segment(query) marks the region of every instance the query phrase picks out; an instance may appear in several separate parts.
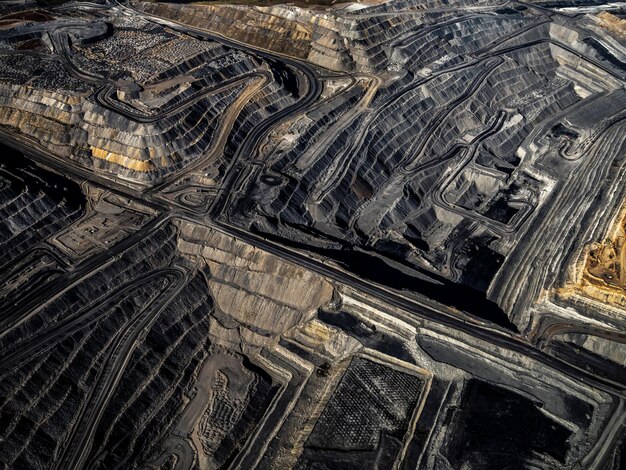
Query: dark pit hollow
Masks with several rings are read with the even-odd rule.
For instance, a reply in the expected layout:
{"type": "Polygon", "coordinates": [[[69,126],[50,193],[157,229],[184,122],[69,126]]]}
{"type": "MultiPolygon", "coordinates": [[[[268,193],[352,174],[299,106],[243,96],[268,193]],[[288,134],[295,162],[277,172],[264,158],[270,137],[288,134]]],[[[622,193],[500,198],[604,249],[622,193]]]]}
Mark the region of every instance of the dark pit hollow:
{"type": "Polygon", "coordinates": [[[542,405],[528,398],[505,389],[479,380],[471,380],[468,384],[461,404],[452,419],[453,425],[445,454],[454,468],[491,469],[515,469],[536,468],[527,466],[535,453],[549,456],[564,464],[569,447],[568,441],[572,432],[543,413],[540,408],[542,405]]]}

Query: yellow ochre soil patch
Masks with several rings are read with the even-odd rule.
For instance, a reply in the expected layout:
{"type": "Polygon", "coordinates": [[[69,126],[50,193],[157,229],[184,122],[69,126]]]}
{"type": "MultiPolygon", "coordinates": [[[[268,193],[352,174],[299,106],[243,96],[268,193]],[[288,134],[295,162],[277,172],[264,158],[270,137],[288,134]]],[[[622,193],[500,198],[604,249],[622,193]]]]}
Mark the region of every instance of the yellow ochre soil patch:
{"type": "Polygon", "coordinates": [[[154,169],[154,164],[150,161],[139,160],[122,155],[107,151],[107,150],[91,146],[92,157],[114,163],[128,169],[140,172],[147,172],[154,169]]]}
{"type": "Polygon", "coordinates": [[[559,290],[559,294],[566,296],[573,294],[578,294],[612,306],[626,308],[626,204],[603,242],[595,242],[586,248],[584,256],[577,268],[578,273],[574,283],[570,284],[559,290]]]}
{"type": "Polygon", "coordinates": [[[615,33],[623,38],[626,38],[626,19],[622,19],[608,12],[605,11],[598,14],[597,17],[600,21],[599,20],[599,25],[606,29],[615,33]]]}

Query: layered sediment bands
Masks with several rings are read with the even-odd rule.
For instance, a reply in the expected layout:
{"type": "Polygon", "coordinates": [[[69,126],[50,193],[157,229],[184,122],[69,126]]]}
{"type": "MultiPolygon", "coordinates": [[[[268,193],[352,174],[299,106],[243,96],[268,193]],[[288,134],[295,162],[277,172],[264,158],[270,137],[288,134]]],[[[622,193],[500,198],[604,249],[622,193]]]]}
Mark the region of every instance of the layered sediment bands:
{"type": "Polygon", "coordinates": [[[500,465],[505,453],[522,465],[566,469],[589,454],[603,432],[614,432],[611,423],[611,396],[588,385],[582,385],[531,359],[454,330],[438,331],[436,325],[391,307],[221,232],[193,222],[178,220],[149,227],[149,233],[102,268],[78,281],[32,314],[18,338],[3,332],[1,361],[2,464],[24,468],[159,468],[175,464],[184,468],[222,468],[229,465],[264,468],[331,468],[338,463],[347,468],[417,464],[432,469],[432,462],[448,460],[464,465],[500,465]],[[488,429],[475,424],[479,414],[491,420],[485,402],[499,411],[488,429]],[[506,418],[535,432],[523,433],[500,422],[506,418]],[[469,431],[478,437],[470,446],[460,436],[469,431]]]}
{"type": "Polygon", "coordinates": [[[616,34],[623,39],[626,38],[626,20],[610,13],[605,11],[597,14],[596,17],[599,21],[599,25],[604,28],[616,34]]]}
{"type": "Polygon", "coordinates": [[[116,330],[121,329],[126,321],[139,313],[139,306],[153,295],[156,287],[147,286],[135,289],[133,295],[119,300],[117,305],[101,312],[102,318],[98,325],[90,329],[82,329],[54,344],[50,344],[51,349],[32,358],[25,357],[16,369],[4,371],[1,381],[2,385],[2,461],[4,465],[20,468],[41,468],[49,466],[51,456],[59,457],[63,448],[63,441],[82,407],[88,405],[89,390],[97,385],[96,371],[99,357],[103,354],[116,330]],[[33,390],[33,395],[25,394],[20,390],[33,390]],[[58,368],[60,362],[64,367],[58,368]]]}
{"type": "Polygon", "coordinates": [[[353,4],[346,7],[340,4],[325,8],[304,8],[292,5],[249,6],[239,5],[195,5],[161,2],[133,2],[133,6],[147,13],[217,33],[254,46],[306,60],[320,66],[334,70],[374,72],[394,71],[398,69],[394,53],[395,41],[402,38],[407,32],[450,17],[454,9],[469,6],[478,10],[493,8],[482,2],[453,2],[453,6],[444,6],[438,1],[416,3],[412,1],[395,1],[378,4],[353,4]]]}
{"type": "MultiPolygon", "coordinates": [[[[503,264],[528,242],[521,236],[549,198],[561,196],[554,182],[574,169],[578,163],[624,116],[617,102],[623,98],[623,74],[616,48],[602,52],[590,42],[590,29],[580,29],[540,11],[520,9],[484,15],[477,4],[476,14],[456,15],[446,10],[439,14],[439,23],[429,16],[400,15],[392,28],[382,27],[389,19],[378,5],[353,11],[334,11],[325,13],[369,25],[374,42],[388,44],[372,71],[396,70],[396,80],[380,83],[360,81],[286,123],[260,145],[264,165],[251,167],[237,188],[239,196],[225,209],[224,219],[239,226],[324,249],[353,245],[414,270],[417,277],[429,272],[491,296],[519,326],[526,323],[505,297],[505,287],[493,294],[492,282],[499,275],[504,283],[503,264]],[[552,160],[552,146],[559,146],[559,156],[552,160]],[[582,116],[587,113],[597,116],[593,123],[582,116]]],[[[597,164],[609,166],[620,150],[612,145],[609,159],[597,164]]],[[[199,6],[194,8],[189,18],[203,17],[199,6]]],[[[152,4],[153,9],[170,7],[152,4]]]]}
{"type": "Polygon", "coordinates": [[[271,120],[277,109],[286,109],[297,102],[297,97],[275,81],[272,81],[256,93],[254,102],[250,102],[241,110],[236,119],[229,134],[222,154],[218,156],[214,165],[218,182],[226,175],[229,165],[237,163],[235,157],[239,149],[244,143],[246,139],[254,130],[257,126],[261,125],[264,121],[271,120]]]}
{"type": "Polygon", "coordinates": [[[258,427],[275,426],[265,450],[255,455],[259,437],[247,442],[241,452],[259,459],[259,468],[299,468],[344,466],[391,467],[420,455],[425,469],[444,458],[461,466],[482,463],[494,467],[513,457],[521,466],[530,461],[544,468],[566,468],[585,456],[608,424],[607,415],[612,405],[608,395],[590,393],[570,380],[564,381],[532,361],[520,361],[484,344],[421,329],[415,348],[415,326],[383,312],[352,296],[346,286],[324,279],[218,231],[185,221],[179,221],[179,249],[192,263],[206,263],[208,285],[215,302],[209,332],[212,343],[221,345],[209,357],[199,374],[200,386],[212,392],[190,400],[175,428],[188,432],[194,445],[183,444],[174,430],[150,462],[161,465],[169,454],[187,462],[190,453],[197,452],[199,461],[222,462],[232,447],[215,445],[229,429],[247,429],[240,421],[246,412],[258,427]],[[476,424],[478,414],[489,414],[481,407],[487,402],[520,426],[533,427],[528,439],[519,439],[519,431],[494,424],[486,430],[476,424]],[[275,386],[281,385],[275,395],[263,391],[262,380],[235,355],[224,353],[223,347],[245,352],[256,361],[263,360],[275,386]],[[279,409],[288,402],[292,411],[279,423],[250,415],[253,402],[269,396],[279,409]],[[289,378],[286,384],[274,368],[289,363],[289,378]],[[478,435],[476,444],[468,445],[461,437],[465,431],[478,435]],[[252,304],[258,313],[253,317],[243,315],[252,304]],[[227,420],[218,413],[226,405],[230,411],[227,420]],[[423,434],[432,421],[439,431],[423,434]],[[489,357],[489,367],[478,367],[482,357],[489,357]],[[429,370],[418,366],[428,357],[429,370]],[[416,422],[425,426],[417,434],[416,422]],[[310,313],[294,316],[294,311],[310,313]],[[513,439],[514,448],[505,446],[513,439]],[[271,301],[273,309],[264,308],[271,301]]]}
{"type": "MultiPolygon", "coordinates": [[[[267,83],[271,73],[268,67],[252,56],[211,41],[195,39],[136,18],[112,15],[103,20],[82,21],[69,27],[59,19],[49,22],[27,24],[2,31],[4,50],[0,64],[0,126],[10,132],[17,133],[58,157],[73,160],[97,173],[145,184],[150,184],[179,172],[191,164],[213,159],[221,154],[227,136],[243,107],[254,108],[256,95],[267,83]],[[45,38],[49,48],[36,53],[20,51],[21,37],[45,38]],[[49,38],[41,34],[44,25],[55,31],[49,38]]],[[[289,101],[290,91],[275,89],[271,98],[262,97],[261,107],[272,105],[272,112],[277,112],[289,101]]]]}
{"type": "Polygon", "coordinates": [[[63,295],[53,299],[47,304],[35,315],[28,315],[10,323],[6,321],[19,312],[17,308],[7,313],[7,317],[3,318],[3,324],[8,323],[12,328],[2,332],[0,343],[4,350],[10,350],[20,345],[21,341],[28,341],[30,337],[40,333],[50,324],[63,320],[67,320],[87,312],[90,306],[96,306],[105,301],[110,294],[132,280],[141,273],[150,273],[161,266],[167,266],[175,255],[175,233],[170,225],[154,231],[132,250],[126,251],[120,261],[106,264],[84,282],[77,285],[63,295]]]}
{"type": "Polygon", "coordinates": [[[331,300],[333,289],[329,283],[318,276],[293,265],[285,263],[278,258],[238,241],[231,237],[201,226],[181,222],[180,230],[179,249],[184,255],[202,260],[206,263],[211,274],[209,284],[218,311],[229,318],[216,319],[214,334],[221,340],[227,340],[231,335],[220,334],[221,328],[234,329],[234,325],[248,329],[253,339],[258,336],[262,344],[272,337],[281,334],[314,315],[317,308],[331,300]]]}
{"type": "MultiPolygon", "coordinates": [[[[4,465],[25,468],[51,468],[51,457],[60,464],[72,467],[77,458],[63,443],[76,432],[80,439],[88,439],[99,418],[97,410],[109,401],[99,395],[117,384],[116,374],[124,351],[133,350],[133,343],[144,327],[151,324],[160,302],[169,296],[175,297],[178,286],[185,282],[185,268],[169,269],[175,255],[172,244],[174,232],[169,225],[156,230],[141,243],[81,282],[55,293],[53,285],[47,290],[48,301],[23,314],[21,318],[3,318],[1,367],[2,371],[2,461],[4,465]]],[[[15,315],[20,310],[15,308],[10,312],[15,315]]],[[[64,279],[71,281],[71,272],[64,279]]]]}
{"type": "MultiPolygon", "coordinates": [[[[505,263],[500,276],[490,289],[506,307],[520,312],[524,310],[523,304],[533,298],[537,299],[549,286],[560,287],[571,279],[571,267],[579,258],[580,251],[570,252],[576,245],[581,252],[585,244],[605,236],[607,225],[611,223],[622,204],[625,196],[621,182],[625,170],[624,163],[623,140],[616,137],[624,132],[624,120],[606,129],[595,142],[585,157],[568,164],[572,169],[566,181],[556,186],[563,189],[554,193],[554,203],[547,205],[541,212],[542,217],[530,226],[526,240],[505,263]],[[522,267],[522,258],[542,256],[543,264],[522,267]],[[574,229],[581,220],[591,220],[585,231],[579,232],[574,229]],[[521,290],[513,285],[521,279],[529,279],[533,279],[521,290]],[[541,224],[541,234],[533,232],[541,224]],[[561,215],[554,217],[555,211],[561,215]]],[[[555,155],[546,164],[558,169],[564,159],[555,155]]],[[[603,107],[605,102],[595,103],[603,107]]]]}
{"type": "Polygon", "coordinates": [[[33,0],[0,1],[0,130],[2,141],[27,154],[28,159],[0,157],[0,468],[55,470],[356,469],[433,470],[527,468],[549,470],[624,468],[626,362],[624,249],[626,50],[610,19],[582,1],[542,3],[458,0],[396,0],[310,8],[291,5],[185,5],[109,2],[69,2],[48,11],[33,11],[33,0]]]}
{"type": "Polygon", "coordinates": [[[12,149],[3,147],[3,159],[0,165],[0,267],[32,249],[37,243],[57,233],[81,217],[86,201],[78,185],[72,181],[33,165],[12,149]]]}
{"type": "Polygon", "coordinates": [[[584,248],[582,258],[572,269],[573,277],[567,285],[557,291],[559,295],[566,296],[574,294],[582,295],[611,307],[626,308],[626,264],[625,227],[626,221],[624,217],[626,211],[622,208],[604,241],[592,243],[584,248]]]}
{"type": "Polygon", "coordinates": [[[145,462],[176,423],[179,411],[184,405],[194,382],[194,377],[208,354],[210,344],[207,337],[213,304],[206,289],[206,280],[202,274],[196,273],[149,326],[144,339],[135,349],[129,358],[120,382],[102,415],[93,443],[93,447],[87,468],[97,463],[102,469],[145,462]]]}
{"type": "Polygon", "coordinates": [[[349,19],[342,19],[324,12],[283,5],[253,7],[234,5],[182,5],[178,4],[135,2],[134,6],[147,13],[218,33],[245,43],[275,52],[307,60],[327,68],[337,70],[370,68],[369,59],[364,48],[357,46],[355,40],[363,38],[361,32],[357,31],[357,24],[349,19]]]}

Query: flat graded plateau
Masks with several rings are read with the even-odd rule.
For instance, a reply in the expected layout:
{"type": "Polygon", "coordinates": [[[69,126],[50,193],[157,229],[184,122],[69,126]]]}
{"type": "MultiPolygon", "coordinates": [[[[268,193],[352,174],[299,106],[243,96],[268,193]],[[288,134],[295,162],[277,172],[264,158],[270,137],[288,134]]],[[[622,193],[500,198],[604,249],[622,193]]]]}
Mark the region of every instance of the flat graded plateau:
{"type": "Polygon", "coordinates": [[[216,2],[9,0],[0,2],[0,470],[201,470],[212,469],[419,470],[620,470],[626,467],[626,11],[624,4],[587,0],[531,1],[503,0],[250,1],[216,2]]]}

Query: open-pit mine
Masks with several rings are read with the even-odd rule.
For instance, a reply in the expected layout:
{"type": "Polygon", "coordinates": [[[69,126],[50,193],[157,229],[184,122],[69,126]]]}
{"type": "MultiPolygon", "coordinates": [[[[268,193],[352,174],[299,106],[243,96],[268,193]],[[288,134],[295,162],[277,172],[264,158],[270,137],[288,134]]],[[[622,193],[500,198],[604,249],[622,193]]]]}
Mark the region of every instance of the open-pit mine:
{"type": "Polygon", "coordinates": [[[115,0],[4,0],[0,2],[0,470],[307,470],[626,470],[626,4],[594,0],[261,0],[159,1],[115,0]]]}

